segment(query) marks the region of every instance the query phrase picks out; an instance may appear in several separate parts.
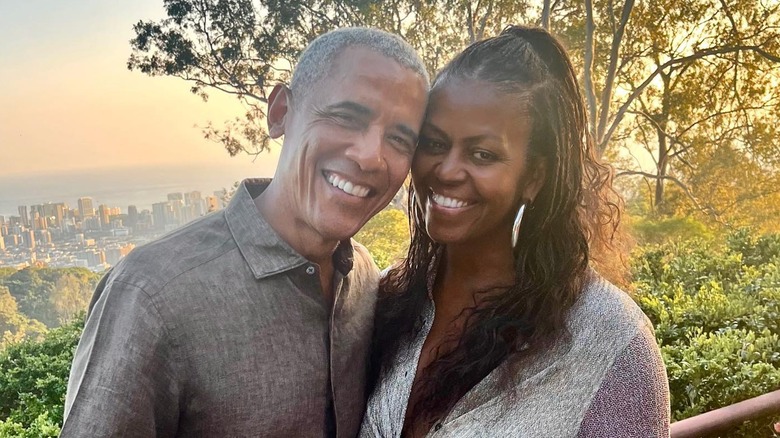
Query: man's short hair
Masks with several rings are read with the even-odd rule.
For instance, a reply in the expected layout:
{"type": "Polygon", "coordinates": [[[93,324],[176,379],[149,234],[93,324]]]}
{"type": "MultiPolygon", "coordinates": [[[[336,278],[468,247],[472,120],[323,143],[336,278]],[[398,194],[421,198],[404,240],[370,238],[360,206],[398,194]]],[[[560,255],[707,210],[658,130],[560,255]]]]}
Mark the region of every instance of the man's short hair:
{"type": "Polygon", "coordinates": [[[360,27],[347,27],[328,32],[314,39],[301,54],[294,70],[290,86],[296,99],[304,100],[309,93],[320,80],[326,77],[333,64],[333,60],[346,49],[352,47],[363,47],[383,55],[412,70],[424,78],[426,87],[430,86],[430,78],[423,62],[413,47],[399,36],[379,29],[360,27]]]}

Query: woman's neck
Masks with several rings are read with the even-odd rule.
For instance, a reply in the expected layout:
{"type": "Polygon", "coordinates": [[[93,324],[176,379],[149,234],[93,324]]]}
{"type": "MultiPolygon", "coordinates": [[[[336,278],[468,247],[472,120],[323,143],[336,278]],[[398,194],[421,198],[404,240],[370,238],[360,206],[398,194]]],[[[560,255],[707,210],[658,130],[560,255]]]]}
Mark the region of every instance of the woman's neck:
{"type": "Polygon", "coordinates": [[[456,245],[450,244],[445,247],[442,260],[439,266],[436,283],[441,289],[449,291],[460,291],[459,294],[470,294],[472,299],[474,294],[498,287],[507,287],[512,285],[516,282],[512,249],[509,243],[501,244],[494,241],[481,241],[481,242],[456,245]]]}

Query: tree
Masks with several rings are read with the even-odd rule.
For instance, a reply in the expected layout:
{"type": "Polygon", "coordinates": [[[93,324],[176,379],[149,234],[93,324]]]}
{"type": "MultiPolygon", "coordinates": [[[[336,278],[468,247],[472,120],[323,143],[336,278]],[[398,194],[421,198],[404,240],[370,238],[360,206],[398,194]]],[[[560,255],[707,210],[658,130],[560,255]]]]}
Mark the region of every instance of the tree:
{"type": "Polygon", "coordinates": [[[18,312],[17,303],[6,287],[0,286],[0,352],[9,345],[17,343],[27,338],[37,339],[42,335],[46,333],[46,327],[38,321],[29,319],[24,315],[18,312]]]}
{"type": "Polygon", "coordinates": [[[389,266],[399,258],[404,256],[410,240],[408,220],[404,213],[400,210],[395,208],[386,208],[371,219],[354,238],[368,248],[379,268],[383,269],[389,266]]]}
{"type": "MultiPolygon", "coordinates": [[[[773,124],[766,124],[780,101],[780,95],[772,84],[778,77],[780,59],[777,55],[780,5],[765,5],[760,2],[734,3],[700,0],[679,4],[661,1],[636,4],[623,49],[623,59],[636,59],[644,62],[626,63],[619,73],[633,106],[622,105],[616,116],[625,108],[625,114],[633,115],[626,127],[635,143],[639,144],[654,158],[655,172],[624,170],[622,175],[639,175],[653,181],[653,207],[663,210],[665,201],[665,182],[673,182],[695,206],[715,219],[720,219],[724,212],[717,205],[718,198],[695,184],[696,176],[712,175],[711,157],[736,152],[729,163],[744,172],[746,168],[767,167],[779,154],[769,146],[776,133],[773,124]]],[[[758,193],[755,189],[769,182],[764,178],[751,188],[753,196],[758,193]]],[[[776,166],[767,179],[777,181],[776,166]]],[[[758,191],[762,196],[772,193],[762,187],[758,191]]]]}
{"type": "Polygon", "coordinates": [[[62,268],[58,269],[29,267],[24,269],[17,271],[0,282],[6,286],[18,304],[19,312],[30,318],[40,321],[47,327],[51,328],[59,326],[80,311],[85,310],[91,297],[92,291],[100,278],[100,274],[95,273],[83,268],[62,268]]]}
{"type": "Polygon", "coordinates": [[[58,318],[58,324],[63,324],[73,319],[74,316],[81,312],[86,311],[91,298],[94,285],[87,282],[81,281],[75,276],[68,272],[57,279],[53,290],[50,297],[50,302],[58,318]]]}
{"type": "Polygon", "coordinates": [[[74,352],[83,328],[84,320],[83,315],[69,324],[51,331],[41,341],[29,340],[11,346],[0,352],[0,367],[3,371],[0,375],[0,419],[0,436],[45,437],[57,437],[63,418],[63,408],[68,376],[74,352]]]}
{"type": "Polygon", "coordinates": [[[775,84],[780,76],[780,6],[775,2],[739,2],[735,0],[696,0],[691,2],[611,0],[576,2],[543,0],[541,5],[527,1],[493,0],[434,0],[422,2],[408,0],[278,1],[240,0],[163,0],[168,18],[137,23],[128,68],[148,74],[179,77],[191,83],[193,92],[205,98],[209,89],[236,95],[248,108],[245,120],[235,120],[219,130],[211,124],[205,131],[206,137],[221,142],[232,156],[242,151],[258,154],[268,147],[268,138],[261,125],[268,90],[276,82],[287,80],[297,54],[315,35],[341,25],[372,25],[400,34],[418,49],[433,74],[455,53],[471,42],[497,34],[507,23],[539,23],[562,36],[583,72],[583,89],[598,154],[614,160],[621,148],[630,152],[636,143],[646,148],[655,161],[655,170],[647,171],[636,162],[621,171],[619,176],[641,176],[653,183],[653,206],[664,204],[666,182],[673,182],[696,207],[715,217],[723,213],[710,202],[700,202],[707,189],[693,185],[704,158],[717,148],[731,148],[743,155],[747,164],[776,172],[780,152],[772,141],[777,113],[771,110],[778,97],[775,84]]]}
{"type": "Polygon", "coordinates": [[[289,81],[292,66],[301,50],[316,36],[336,27],[359,25],[379,27],[402,35],[419,50],[431,72],[438,70],[451,55],[469,43],[495,33],[512,18],[522,16],[528,9],[527,1],[493,0],[481,2],[446,0],[420,2],[408,0],[381,1],[371,0],[260,1],[255,0],[163,0],[167,17],[157,21],[139,21],[134,27],[135,37],[131,41],[132,52],[127,63],[128,69],[154,76],[164,75],[180,78],[189,83],[191,92],[206,100],[211,90],[236,96],[246,108],[245,118],[226,122],[222,129],[210,124],[204,131],[205,136],[222,144],[232,156],[242,151],[257,154],[267,149],[269,139],[263,125],[268,94],[275,83],[289,81]]]}

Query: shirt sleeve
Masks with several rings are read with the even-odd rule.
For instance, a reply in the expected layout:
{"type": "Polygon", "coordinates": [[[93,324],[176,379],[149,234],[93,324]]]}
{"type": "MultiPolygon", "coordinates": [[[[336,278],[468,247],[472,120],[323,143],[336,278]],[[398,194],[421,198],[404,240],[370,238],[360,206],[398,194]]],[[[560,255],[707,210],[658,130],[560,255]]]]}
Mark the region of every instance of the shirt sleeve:
{"type": "Polygon", "coordinates": [[[669,388],[664,365],[657,344],[649,327],[645,327],[632,340],[613,364],[594,397],[585,415],[577,438],[643,437],[668,437],[670,416],[669,388]]]}
{"type": "Polygon", "coordinates": [[[175,370],[176,362],[163,320],[148,294],[140,288],[123,282],[104,278],[97,287],[83,333],[75,353],[68,384],[61,437],[89,437],[104,436],[141,437],[162,437],[175,435],[179,409],[179,390],[175,370]]]}

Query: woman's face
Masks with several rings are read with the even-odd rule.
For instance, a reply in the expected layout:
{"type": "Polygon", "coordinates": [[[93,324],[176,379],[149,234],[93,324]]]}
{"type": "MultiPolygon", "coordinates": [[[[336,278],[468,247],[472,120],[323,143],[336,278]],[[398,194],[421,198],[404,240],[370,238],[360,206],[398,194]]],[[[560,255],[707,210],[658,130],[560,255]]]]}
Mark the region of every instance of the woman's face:
{"type": "Polygon", "coordinates": [[[509,246],[513,221],[522,200],[533,200],[544,181],[545,169],[543,165],[529,166],[528,151],[531,128],[531,117],[521,109],[525,106],[515,94],[503,93],[489,83],[475,80],[455,79],[435,88],[431,93],[426,117],[412,165],[412,178],[419,205],[425,215],[427,232],[434,241],[445,244],[465,243],[478,239],[482,241],[494,239],[509,246]]]}

